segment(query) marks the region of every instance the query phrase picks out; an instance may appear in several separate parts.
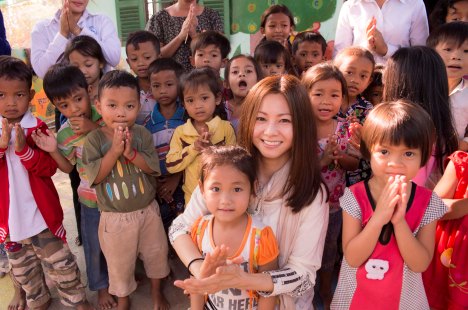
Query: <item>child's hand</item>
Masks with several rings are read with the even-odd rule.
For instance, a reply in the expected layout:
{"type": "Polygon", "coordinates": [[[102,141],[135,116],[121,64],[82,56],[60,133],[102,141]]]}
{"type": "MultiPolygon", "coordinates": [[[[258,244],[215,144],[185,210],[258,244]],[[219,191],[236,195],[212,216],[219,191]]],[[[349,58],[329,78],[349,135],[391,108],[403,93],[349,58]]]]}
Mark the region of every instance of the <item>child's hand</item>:
{"type": "Polygon", "coordinates": [[[393,215],[391,219],[392,224],[395,225],[399,224],[400,222],[405,221],[406,210],[408,201],[408,196],[407,191],[408,187],[408,183],[405,176],[396,176],[396,179],[399,178],[400,190],[399,189],[400,200],[397,202],[395,210],[393,215]]]}
{"type": "Polygon", "coordinates": [[[359,120],[356,115],[356,112],[351,113],[348,117],[347,115],[346,119],[350,124],[353,123],[357,123],[355,122],[359,123],[359,120]]]}
{"type": "Polygon", "coordinates": [[[0,136],[0,148],[4,149],[8,148],[9,142],[11,138],[11,135],[12,125],[7,122],[9,121],[5,118],[3,118],[2,121],[2,133],[0,136]]]}
{"type": "Polygon", "coordinates": [[[26,139],[23,128],[21,127],[20,123],[17,123],[14,125],[15,127],[16,136],[15,141],[15,151],[18,152],[22,151],[26,143],[26,139]]]}
{"type": "Polygon", "coordinates": [[[350,137],[348,142],[357,150],[359,151],[360,149],[360,145],[362,134],[362,128],[363,126],[358,122],[352,122],[354,123],[350,123],[349,128],[350,137]]]}
{"type": "Polygon", "coordinates": [[[163,177],[158,179],[158,195],[168,203],[174,202],[173,201],[173,195],[180,181],[180,174],[179,173],[175,174],[174,174],[163,177]]]}
{"type": "Polygon", "coordinates": [[[229,248],[224,245],[216,246],[214,250],[206,255],[204,260],[200,268],[199,278],[202,279],[210,276],[216,273],[216,269],[220,266],[226,265],[227,261],[226,263],[229,248]]]}
{"type": "Polygon", "coordinates": [[[55,137],[49,129],[47,129],[45,134],[39,130],[35,130],[31,135],[31,136],[33,140],[39,148],[46,152],[51,153],[56,152],[58,147],[57,145],[57,141],[55,137]]]}
{"type": "Polygon", "coordinates": [[[329,136],[329,137],[327,145],[326,145],[320,162],[322,167],[330,165],[333,161],[336,165],[338,159],[342,158],[342,155],[338,147],[338,138],[334,135],[329,136]]]}
{"type": "Polygon", "coordinates": [[[110,150],[111,151],[115,154],[119,156],[123,154],[125,145],[125,141],[124,132],[123,128],[120,125],[118,128],[114,129],[114,133],[112,143],[110,150]]]}
{"type": "Polygon", "coordinates": [[[401,202],[401,191],[400,187],[401,185],[398,177],[391,176],[388,180],[379,197],[377,203],[376,208],[372,217],[376,222],[377,220],[378,225],[382,227],[390,221],[395,213],[396,205],[401,202]]]}
{"type": "Polygon", "coordinates": [[[210,140],[212,135],[213,134],[209,133],[206,129],[206,131],[204,131],[194,143],[194,147],[196,151],[200,152],[209,147],[213,145],[210,140]]]}
{"type": "Polygon", "coordinates": [[[135,155],[136,150],[132,147],[133,134],[132,133],[128,127],[126,127],[124,133],[123,131],[123,136],[125,143],[123,154],[126,158],[133,158],[135,155]]]}
{"type": "Polygon", "coordinates": [[[87,118],[82,116],[78,116],[80,117],[73,117],[69,118],[69,121],[71,125],[71,127],[75,134],[80,135],[85,135],[91,131],[97,128],[99,128],[99,125],[87,118]]]}

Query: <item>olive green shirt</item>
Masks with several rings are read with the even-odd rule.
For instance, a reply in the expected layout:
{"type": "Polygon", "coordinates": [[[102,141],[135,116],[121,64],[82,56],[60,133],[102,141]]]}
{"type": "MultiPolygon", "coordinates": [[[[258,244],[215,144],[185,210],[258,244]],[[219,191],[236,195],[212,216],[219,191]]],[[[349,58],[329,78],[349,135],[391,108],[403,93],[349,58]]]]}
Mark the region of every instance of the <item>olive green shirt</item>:
{"type": "Polygon", "coordinates": [[[98,206],[101,211],[110,212],[121,212],[119,213],[132,212],[146,207],[155,199],[156,189],[156,177],[160,175],[159,160],[154,148],[152,136],[147,129],[138,125],[133,125],[131,129],[133,136],[132,145],[143,158],[147,164],[154,172],[153,174],[147,174],[130,162],[122,155],[117,161],[110,174],[100,183],[94,185],[94,181],[99,171],[102,159],[112,145],[112,140],[109,140],[101,129],[96,129],[88,134],[83,148],[83,162],[85,171],[90,183],[96,190],[98,201],[98,206]]]}

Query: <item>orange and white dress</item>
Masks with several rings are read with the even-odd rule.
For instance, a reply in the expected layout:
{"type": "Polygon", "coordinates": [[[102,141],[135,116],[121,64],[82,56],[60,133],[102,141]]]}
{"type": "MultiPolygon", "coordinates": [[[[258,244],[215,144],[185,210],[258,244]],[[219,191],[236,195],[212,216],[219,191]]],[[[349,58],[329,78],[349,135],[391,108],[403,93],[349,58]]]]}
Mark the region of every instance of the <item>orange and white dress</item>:
{"type": "MultiPolygon", "coordinates": [[[[263,224],[260,219],[254,216],[248,215],[248,222],[241,245],[230,259],[241,256],[243,259],[241,265],[245,272],[255,273],[258,272],[258,267],[266,264],[278,257],[279,253],[278,245],[273,232],[271,228],[263,224]]],[[[206,308],[220,309],[257,309],[258,297],[256,293],[252,291],[231,288],[213,294],[209,294],[207,301],[206,308]]],[[[193,240],[197,245],[202,254],[204,255],[213,251],[215,247],[212,228],[213,228],[214,219],[213,215],[205,215],[197,220],[192,227],[191,235],[193,240]]]]}

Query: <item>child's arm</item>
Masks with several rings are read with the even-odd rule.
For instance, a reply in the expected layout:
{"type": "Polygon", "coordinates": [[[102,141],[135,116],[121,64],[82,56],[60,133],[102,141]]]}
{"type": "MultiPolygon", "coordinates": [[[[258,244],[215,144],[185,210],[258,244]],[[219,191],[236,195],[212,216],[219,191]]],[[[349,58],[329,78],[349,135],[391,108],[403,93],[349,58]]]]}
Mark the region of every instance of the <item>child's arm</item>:
{"type": "Polygon", "coordinates": [[[357,219],[346,212],[343,212],[343,233],[342,237],[344,254],[349,265],[356,268],[360,266],[367,260],[374,250],[383,226],[391,220],[396,204],[400,200],[399,191],[399,183],[391,176],[382,191],[377,203],[374,213],[363,229],[361,220],[357,219]]]}
{"type": "Polygon", "coordinates": [[[175,173],[180,172],[186,169],[196,158],[199,154],[199,151],[195,148],[195,144],[192,144],[184,146],[184,143],[182,139],[183,132],[183,125],[177,128],[174,133],[170,143],[170,149],[167,155],[166,160],[166,167],[169,173],[175,173]]]}
{"type": "Polygon", "coordinates": [[[454,195],[458,183],[458,179],[456,173],[455,166],[451,160],[447,166],[445,171],[442,177],[434,189],[434,191],[439,197],[443,198],[444,203],[448,206],[448,211],[442,218],[442,220],[458,219],[468,214],[468,200],[465,193],[465,199],[451,199],[454,195]]]}
{"type": "Polygon", "coordinates": [[[52,132],[48,128],[45,134],[40,131],[36,131],[31,134],[33,140],[39,148],[46,152],[48,152],[51,156],[57,163],[59,169],[66,173],[70,173],[73,169],[73,165],[59,152],[58,148],[57,141],[52,132]]]}
{"type": "Polygon", "coordinates": [[[97,174],[94,180],[93,184],[97,184],[103,181],[111,172],[117,161],[122,154],[124,150],[124,133],[122,128],[114,129],[114,133],[111,147],[106,154],[102,158],[100,166],[97,174]]]}
{"type": "Polygon", "coordinates": [[[353,171],[357,169],[359,164],[359,159],[355,157],[345,153],[344,152],[338,160],[338,162],[343,169],[347,171],[353,171]]]}
{"type": "Polygon", "coordinates": [[[422,227],[415,238],[405,218],[408,199],[407,188],[410,183],[402,182],[400,189],[400,194],[401,198],[392,217],[391,221],[394,228],[394,232],[397,244],[404,261],[413,272],[424,272],[431,262],[434,250],[435,238],[435,232],[437,221],[433,221],[422,227]]]}

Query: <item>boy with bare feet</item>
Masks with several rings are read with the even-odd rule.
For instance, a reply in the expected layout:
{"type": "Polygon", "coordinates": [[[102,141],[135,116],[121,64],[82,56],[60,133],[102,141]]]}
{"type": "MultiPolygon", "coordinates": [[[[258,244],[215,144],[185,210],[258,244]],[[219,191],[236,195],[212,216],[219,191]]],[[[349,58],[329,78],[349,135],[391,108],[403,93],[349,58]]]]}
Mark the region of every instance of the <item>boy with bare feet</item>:
{"type": "Polygon", "coordinates": [[[32,136],[39,148],[49,153],[56,161],[60,170],[70,173],[75,164],[81,180],[78,189],[81,214],[81,227],[89,290],[98,292],[98,306],[99,310],[110,309],[117,305],[116,300],[108,293],[109,281],[106,261],[101,249],[98,236],[100,213],[97,207],[97,198],[95,190],[89,185],[82,161],[82,151],[84,142],[88,133],[102,124],[102,118],[91,104],[86,79],[82,72],[76,67],[67,65],[57,64],[49,68],[44,77],[44,90],[49,99],[67,120],[61,127],[56,138],[51,134],[33,133],[32,136]]]}
{"type": "MultiPolygon", "coordinates": [[[[31,136],[33,132],[47,133],[47,125],[32,115],[28,107],[35,91],[31,90],[32,73],[25,63],[18,59],[7,56],[0,56],[0,234],[0,243],[4,242],[14,280],[24,290],[28,307],[32,309],[47,309],[51,301],[50,294],[44,279],[43,267],[55,283],[64,305],[71,306],[81,310],[91,308],[86,299],[84,288],[80,281],[80,275],[74,256],[66,243],[65,232],[62,222],[63,214],[58,195],[51,178],[58,166],[51,156],[37,147],[31,136]]],[[[17,309],[22,305],[18,302],[17,309]]]]}
{"type": "Polygon", "coordinates": [[[160,175],[159,161],[155,152],[152,135],[143,127],[135,124],[140,106],[138,79],[126,72],[117,70],[106,73],[99,83],[96,109],[101,115],[105,125],[89,133],[83,148],[83,159],[84,168],[90,184],[96,189],[98,204],[101,214],[98,234],[102,250],[107,260],[109,276],[109,293],[118,297],[118,310],[128,310],[130,306],[129,296],[137,287],[134,275],[136,258],[139,257],[143,261],[146,273],[151,282],[151,292],[155,310],[169,309],[169,306],[161,291],[161,280],[170,273],[167,258],[168,245],[161,218],[158,205],[156,201],[156,177],[160,175]]]}

